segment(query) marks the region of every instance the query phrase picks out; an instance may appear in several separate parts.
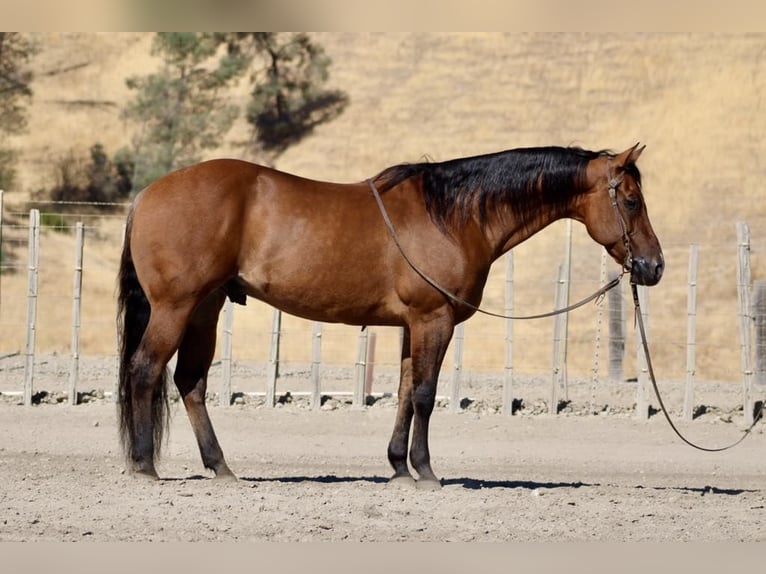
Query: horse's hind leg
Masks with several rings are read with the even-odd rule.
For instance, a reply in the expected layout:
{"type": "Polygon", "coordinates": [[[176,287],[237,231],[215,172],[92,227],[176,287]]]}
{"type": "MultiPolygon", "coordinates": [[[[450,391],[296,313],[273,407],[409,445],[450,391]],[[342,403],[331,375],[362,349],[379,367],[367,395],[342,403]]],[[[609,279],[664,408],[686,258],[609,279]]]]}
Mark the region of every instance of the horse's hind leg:
{"type": "Polygon", "coordinates": [[[213,293],[198,306],[190,320],[180,345],[174,379],[183,401],[199,447],[204,466],[214,472],[217,478],[236,478],[225,462],[224,456],[217,439],[205,403],[208,371],[214,356],[216,341],[216,329],[219,314],[225,299],[224,291],[218,290],[213,293]]]}
{"type": "Polygon", "coordinates": [[[135,475],[158,479],[154,462],[158,458],[164,434],[168,425],[168,414],[166,384],[166,365],[176,350],[185,326],[189,310],[185,308],[172,308],[158,305],[153,308],[150,319],[139,345],[131,359],[128,369],[129,388],[125,389],[126,395],[123,400],[129,404],[123,405],[123,409],[128,409],[127,423],[125,432],[130,433],[128,455],[135,475]]]}

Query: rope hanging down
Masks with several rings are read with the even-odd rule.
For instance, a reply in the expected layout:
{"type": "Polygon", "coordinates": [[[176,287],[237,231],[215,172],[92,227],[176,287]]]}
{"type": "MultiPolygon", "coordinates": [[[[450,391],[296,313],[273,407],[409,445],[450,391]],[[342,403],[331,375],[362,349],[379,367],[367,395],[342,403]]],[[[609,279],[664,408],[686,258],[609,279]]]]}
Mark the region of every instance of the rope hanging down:
{"type": "Polygon", "coordinates": [[[763,401],[761,404],[759,411],[755,414],[754,419],[750,426],[744,431],[741,437],[731,444],[721,447],[703,447],[687,439],[678,429],[673,422],[661,397],[652,364],[639,301],[637,285],[634,283],[631,284],[636,320],[638,324],[642,347],[646,360],[648,372],[651,380],[656,397],[664,416],[672,429],[681,440],[688,445],[698,450],[706,452],[719,452],[731,449],[741,443],[751,432],[757,423],[761,419],[763,412],[763,401]]]}

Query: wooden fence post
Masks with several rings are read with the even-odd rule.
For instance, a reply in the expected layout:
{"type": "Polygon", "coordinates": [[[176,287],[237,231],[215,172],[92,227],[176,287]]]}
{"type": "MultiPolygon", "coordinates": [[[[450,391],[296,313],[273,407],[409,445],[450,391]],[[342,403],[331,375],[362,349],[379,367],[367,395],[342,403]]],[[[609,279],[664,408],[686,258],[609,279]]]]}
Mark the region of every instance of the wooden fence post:
{"type": "Polygon", "coordinates": [[[454,356],[453,373],[451,385],[450,408],[450,412],[455,413],[460,411],[460,394],[461,378],[463,367],[462,361],[463,357],[464,327],[464,323],[460,323],[455,328],[453,341],[454,345],[454,356]]]}
{"type": "Polygon", "coordinates": [[[321,406],[321,382],[320,378],[321,350],[322,322],[313,322],[312,331],[311,378],[311,408],[317,411],[321,406]]]}
{"type": "Polygon", "coordinates": [[[741,221],[737,226],[738,250],[738,263],[737,267],[741,349],[741,365],[743,389],[743,410],[746,425],[750,425],[753,420],[752,379],[753,372],[751,359],[752,355],[752,324],[750,298],[751,281],[750,260],[750,233],[749,226],[741,221]]]}
{"type": "MultiPolygon", "coordinates": [[[[625,336],[624,303],[622,292],[622,286],[621,284],[608,292],[607,297],[608,302],[609,346],[609,379],[613,382],[621,382],[624,380],[623,369],[623,363],[625,351],[625,336]]],[[[610,281],[616,278],[618,274],[614,271],[609,271],[608,276],[610,281]]]]}
{"type": "MultiPolygon", "coordinates": [[[[514,337],[513,328],[513,320],[505,319],[505,344],[503,400],[502,410],[504,414],[510,416],[513,414],[513,341],[514,337]]],[[[510,250],[505,256],[505,304],[504,311],[507,316],[513,315],[514,309],[513,279],[514,271],[513,253],[510,250]]]]}
{"type": "MultiPolygon", "coordinates": [[[[565,328],[564,317],[567,313],[562,313],[554,316],[552,364],[552,373],[551,396],[549,410],[549,414],[557,414],[558,410],[559,394],[563,386],[565,378],[565,328]]],[[[565,306],[566,294],[565,267],[563,264],[558,267],[558,278],[556,282],[554,305],[554,309],[558,309],[565,306]]]]}
{"type": "Polygon", "coordinates": [[[766,386],[766,280],[757,280],[754,284],[754,290],[753,313],[755,320],[755,373],[754,384],[761,387],[766,386]]]}
{"type": "Polygon", "coordinates": [[[23,399],[24,405],[28,406],[32,404],[36,336],[36,321],[38,286],[39,245],[40,231],[40,211],[32,208],[29,215],[28,266],[27,327],[25,358],[25,369],[23,399]]]}
{"type": "MultiPolygon", "coordinates": [[[[115,357],[115,375],[113,381],[113,388],[111,398],[113,403],[118,403],[120,399],[119,382],[119,374],[121,358],[120,347],[120,340],[121,334],[116,332],[115,347],[116,352],[115,357]]],[[[122,226],[121,237],[122,239],[120,247],[120,251],[124,250],[125,241],[127,241],[126,235],[127,231],[127,223],[123,223],[122,226]]]]}
{"type": "Polygon", "coordinates": [[[2,277],[4,261],[3,260],[3,225],[4,203],[4,190],[0,189],[0,310],[2,307],[2,277]]]}
{"type": "Polygon", "coordinates": [[[281,325],[281,311],[274,307],[272,321],[272,327],[267,386],[266,391],[266,406],[270,407],[274,407],[276,403],[276,386],[279,373],[279,359],[280,347],[281,325]]]}
{"type": "Polygon", "coordinates": [[[377,336],[376,331],[372,330],[369,335],[367,344],[366,361],[365,381],[364,392],[365,397],[371,396],[374,376],[375,357],[377,336]]]}
{"type": "Polygon", "coordinates": [[[69,381],[69,404],[74,405],[78,404],[77,386],[79,375],[80,343],[81,311],[82,285],[84,233],[83,222],[77,222],[76,229],[75,263],[74,267],[73,290],[72,330],[71,343],[71,361],[69,381]]]}
{"type": "Polygon", "coordinates": [[[232,346],[234,305],[230,298],[226,297],[223,308],[222,348],[222,357],[221,361],[222,367],[222,372],[221,391],[219,397],[219,405],[227,407],[231,405],[232,395],[231,381],[232,377],[232,346]]]}
{"type": "Polygon", "coordinates": [[[694,395],[694,381],[696,370],[696,306],[698,255],[698,245],[692,243],[689,254],[687,310],[686,377],[683,410],[683,418],[691,421],[693,417],[694,395]]]}
{"type": "MultiPolygon", "coordinates": [[[[594,356],[592,369],[591,386],[591,390],[589,402],[589,412],[595,415],[596,389],[599,381],[600,363],[601,337],[603,315],[604,303],[602,297],[597,300],[596,328],[595,331],[594,356]]],[[[606,265],[607,261],[607,256],[606,251],[602,251],[601,255],[600,270],[600,286],[606,285],[607,269],[606,265]]]]}
{"type": "MultiPolygon", "coordinates": [[[[571,281],[571,265],[572,247],[573,219],[567,218],[565,222],[566,227],[565,238],[565,250],[563,266],[563,274],[561,278],[562,295],[561,308],[568,306],[570,301],[571,281]]],[[[569,401],[568,384],[568,332],[569,312],[559,315],[561,323],[561,336],[560,349],[562,369],[560,375],[560,383],[563,388],[564,396],[565,400],[569,401]]]]}
{"type": "MultiPolygon", "coordinates": [[[[646,420],[649,416],[649,384],[648,367],[641,339],[640,331],[636,330],[637,377],[636,417],[641,420],[646,420]]],[[[643,285],[638,285],[638,295],[648,346],[650,337],[649,320],[649,292],[647,287],[643,285]]]]}
{"type": "Polygon", "coordinates": [[[359,409],[363,408],[365,404],[364,388],[366,377],[366,364],[368,337],[369,328],[365,328],[360,331],[358,339],[357,360],[355,367],[353,406],[359,409]]]}

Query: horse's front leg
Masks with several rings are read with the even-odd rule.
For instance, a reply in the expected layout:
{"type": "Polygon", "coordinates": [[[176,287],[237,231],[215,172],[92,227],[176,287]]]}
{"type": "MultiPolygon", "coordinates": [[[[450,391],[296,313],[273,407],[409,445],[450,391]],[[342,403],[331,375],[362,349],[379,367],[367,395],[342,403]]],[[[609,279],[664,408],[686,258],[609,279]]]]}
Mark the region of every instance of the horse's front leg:
{"type": "Polygon", "coordinates": [[[436,489],[441,488],[441,484],[431,468],[428,438],[430,417],[434,408],[439,372],[454,329],[452,314],[446,313],[411,325],[412,379],[412,406],[414,414],[412,428],[412,441],[410,449],[410,461],[418,476],[417,488],[436,489]]]}
{"type": "Polygon", "coordinates": [[[413,415],[412,390],[412,360],[410,346],[410,332],[408,327],[404,327],[402,342],[400,380],[398,394],[398,405],[394,430],[388,448],[388,459],[394,470],[394,474],[391,479],[391,483],[414,484],[414,480],[409,470],[407,461],[411,423],[413,415]]]}

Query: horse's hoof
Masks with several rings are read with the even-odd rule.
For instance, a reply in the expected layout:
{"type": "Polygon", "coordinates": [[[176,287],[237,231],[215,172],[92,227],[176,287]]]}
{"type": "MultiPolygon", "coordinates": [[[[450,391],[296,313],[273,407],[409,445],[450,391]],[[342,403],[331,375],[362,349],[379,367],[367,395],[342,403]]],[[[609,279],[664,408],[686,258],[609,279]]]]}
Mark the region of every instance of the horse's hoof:
{"type": "Polygon", "coordinates": [[[240,482],[237,476],[229,470],[221,472],[216,473],[213,479],[218,482],[226,483],[230,483],[234,484],[240,482]]]}
{"type": "Polygon", "coordinates": [[[429,479],[420,478],[416,483],[416,487],[418,490],[431,491],[439,491],[442,487],[441,480],[428,478],[429,479]]]}
{"type": "Polygon", "coordinates": [[[410,489],[416,487],[416,482],[414,478],[410,475],[393,475],[389,480],[387,484],[388,487],[405,488],[410,489]]]}
{"type": "Polygon", "coordinates": [[[155,470],[151,469],[139,469],[135,470],[131,473],[133,477],[143,481],[149,481],[153,482],[159,480],[159,477],[155,470]]]}

